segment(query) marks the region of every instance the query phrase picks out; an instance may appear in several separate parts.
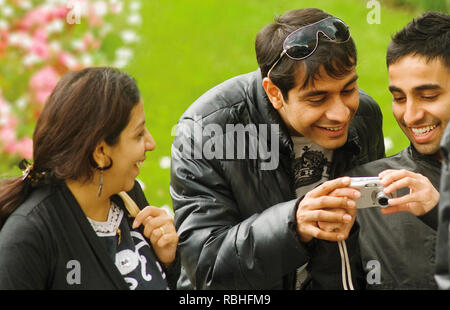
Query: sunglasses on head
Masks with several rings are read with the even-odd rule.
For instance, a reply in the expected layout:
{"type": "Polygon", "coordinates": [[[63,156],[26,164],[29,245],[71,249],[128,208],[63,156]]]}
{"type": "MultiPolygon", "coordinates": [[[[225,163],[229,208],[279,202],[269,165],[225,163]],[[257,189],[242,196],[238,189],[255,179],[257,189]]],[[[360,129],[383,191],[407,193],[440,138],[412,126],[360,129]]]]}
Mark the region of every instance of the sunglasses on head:
{"type": "Polygon", "coordinates": [[[341,19],[334,17],[328,17],[317,22],[299,28],[288,35],[283,43],[283,50],[276,62],[272,66],[268,72],[267,76],[270,78],[270,74],[271,72],[282,58],[285,55],[294,60],[302,60],[307,58],[315,52],[319,43],[319,33],[323,34],[325,38],[329,41],[337,43],[343,43],[349,40],[350,36],[349,28],[341,19]]]}

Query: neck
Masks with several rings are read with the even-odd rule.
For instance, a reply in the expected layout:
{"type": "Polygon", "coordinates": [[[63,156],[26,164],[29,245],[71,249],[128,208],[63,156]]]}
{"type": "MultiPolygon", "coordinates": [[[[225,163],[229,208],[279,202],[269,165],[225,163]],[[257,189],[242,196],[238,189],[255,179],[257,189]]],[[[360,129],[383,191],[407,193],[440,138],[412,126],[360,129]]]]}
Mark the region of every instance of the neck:
{"type": "Polygon", "coordinates": [[[82,210],[86,216],[93,220],[102,222],[107,220],[108,215],[110,208],[110,197],[104,193],[100,194],[100,198],[97,194],[98,190],[98,185],[91,182],[87,183],[82,183],[78,181],[70,180],[66,180],[66,184],[76,199],[82,210]]]}

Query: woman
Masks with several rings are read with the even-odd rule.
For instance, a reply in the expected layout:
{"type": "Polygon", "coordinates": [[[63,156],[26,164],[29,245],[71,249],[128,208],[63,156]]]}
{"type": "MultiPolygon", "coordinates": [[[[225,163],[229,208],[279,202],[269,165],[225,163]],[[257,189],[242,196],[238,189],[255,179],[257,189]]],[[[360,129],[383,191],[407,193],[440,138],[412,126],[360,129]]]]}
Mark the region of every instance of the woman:
{"type": "Polygon", "coordinates": [[[80,71],[69,73],[61,79],[50,96],[37,122],[33,138],[33,165],[26,165],[23,177],[4,181],[0,187],[0,289],[166,289],[174,286],[179,270],[179,261],[175,259],[178,239],[172,220],[163,209],[149,206],[142,190],[135,180],[147,152],[155,149],[155,142],[145,126],[144,108],[134,79],[126,74],[110,68],[88,68],[80,71]],[[118,193],[128,192],[129,197],[142,209],[133,220],[118,193]]]}

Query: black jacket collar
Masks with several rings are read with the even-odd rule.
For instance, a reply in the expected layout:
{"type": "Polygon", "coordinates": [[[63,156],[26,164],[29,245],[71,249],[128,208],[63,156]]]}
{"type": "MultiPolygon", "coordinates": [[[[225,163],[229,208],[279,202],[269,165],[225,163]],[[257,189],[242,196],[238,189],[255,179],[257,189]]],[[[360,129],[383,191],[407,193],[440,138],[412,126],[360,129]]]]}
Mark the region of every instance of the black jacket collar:
{"type": "Polygon", "coordinates": [[[423,161],[428,163],[432,165],[440,168],[441,166],[441,162],[433,155],[426,155],[421,153],[416,150],[412,143],[407,149],[408,155],[415,161],[423,161]]]}

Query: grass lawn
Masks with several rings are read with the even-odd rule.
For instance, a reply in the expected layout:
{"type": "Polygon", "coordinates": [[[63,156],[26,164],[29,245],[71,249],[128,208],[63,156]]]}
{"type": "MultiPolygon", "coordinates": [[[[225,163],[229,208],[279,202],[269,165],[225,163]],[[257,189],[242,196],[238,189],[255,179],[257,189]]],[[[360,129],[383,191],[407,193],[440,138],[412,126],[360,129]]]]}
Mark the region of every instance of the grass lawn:
{"type": "Polygon", "coordinates": [[[385,53],[392,34],[403,27],[414,17],[414,13],[397,10],[381,5],[381,24],[368,24],[366,17],[370,10],[366,6],[367,1],[359,0],[296,0],[225,0],[181,0],[177,1],[154,0],[142,2],[141,14],[144,20],[140,32],[141,41],[136,47],[134,59],[125,69],[137,79],[145,103],[148,127],[157,142],[157,149],[149,155],[139,177],[146,185],[146,194],[150,203],[157,206],[166,205],[172,206],[169,191],[170,169],[160,167],[160,160],[170,156],[170,149],[173,138],[171,131],[182,114],[191,103],[210,88],[231,77],[258,69],[254,49],[254,39],[259,29],[272,21],[275,15],[280,15],[287,10],[310,7],[320,8],[346,21],[349,25],[358,50],[358,62],[359,86],[370,94],[380,105],[384,114],[384,132],[394,143],[387,155],[392,155],[409,144],[396,124],[391,111],[391,96],[387,89],[388,82],[385,61],[385,53]]]}

